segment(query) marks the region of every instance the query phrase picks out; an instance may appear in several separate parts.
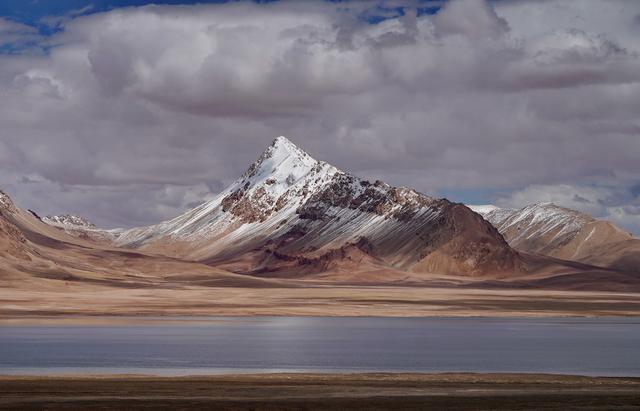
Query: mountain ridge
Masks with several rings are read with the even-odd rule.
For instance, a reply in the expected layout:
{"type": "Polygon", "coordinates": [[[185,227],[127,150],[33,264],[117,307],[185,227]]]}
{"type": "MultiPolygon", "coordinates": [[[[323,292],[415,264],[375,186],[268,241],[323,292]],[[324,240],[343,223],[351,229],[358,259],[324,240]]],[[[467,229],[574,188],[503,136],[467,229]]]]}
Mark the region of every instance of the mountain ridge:
{"type": "Polygon", "coordinates": [[[103,230],[72,216],[41,218],[16,206],[6,194],[0,196],[0,243],[12,246],[13,254],[0,253],[0,282],[11,287],[65,287],[71,283],[83,286],[180,288],[196,286],[268,287],[296,287],[302,284],[329,285],[441,286],[588,289],[624,290],[640,286],[637,275],[549,257],[512,248],[493,225],[464,205],[430,197],[406,187],[394,187],[378,180],[373,182],[359,178],[313,158],[283,137],[278,137],[240,177],[213,199],[172,219],[148,227],[103,230]]]}
{"type": "Polygon", "coordinates": [[[370,264],[417,273],[428,272],[469,275],[500,275],[524,269],[517,253],[513,252],[495,229],[462,205],[443,199],[435,199],[405,187],[393,187],[381,181],[370,182],[347,173],[323,161],[317,161],[285,137],[279,136],[238,179],[213,199],[173,219],[152,226],[121,230],[85,230],[90,234],[111,237],[113,245],[213,264],[223,264],[229,260],[244,260],[243,267],[227,267],[233,271],[250,273],[273,272],[281,269],[320,272],[343,261],[349,265],[354,255],[370,264]]]}
{"type": "Polygon", "coordinates": [[[640,271],[640,241],[631,234],[607,221],[597,219],[587,214],[548,202],[542,202],[526,206],[520,209],[505,209],[499,208],[488,210],[471,206],[498,229],[512,247],[525,252],[540,254],[572,261],[576,261],[606,268],[620,269],[626,271],[640,271]]]}

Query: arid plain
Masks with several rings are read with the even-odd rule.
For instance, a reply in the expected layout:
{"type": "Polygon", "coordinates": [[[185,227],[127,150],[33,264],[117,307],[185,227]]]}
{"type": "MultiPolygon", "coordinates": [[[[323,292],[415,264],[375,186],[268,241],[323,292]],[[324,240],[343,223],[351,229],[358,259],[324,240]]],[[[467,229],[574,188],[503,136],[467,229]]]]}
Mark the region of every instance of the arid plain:
{"type": "Polygon", "coordinates": [[[61,289],[39,290],[0,289],[0,321],[7,323],[24,322],[99,322],[101,317],[120,316],[222,316],[245,315],[382,316],[396,317],[439,316],[553,317],[562,316],[640,316],[640,298],[637,294],[584,291],[535,290],[367,286],[312,286],[294,283],[287,287],[211,287],[185,286],[179,289],[153,288],[124,289],[70,284],[61,289]]]}

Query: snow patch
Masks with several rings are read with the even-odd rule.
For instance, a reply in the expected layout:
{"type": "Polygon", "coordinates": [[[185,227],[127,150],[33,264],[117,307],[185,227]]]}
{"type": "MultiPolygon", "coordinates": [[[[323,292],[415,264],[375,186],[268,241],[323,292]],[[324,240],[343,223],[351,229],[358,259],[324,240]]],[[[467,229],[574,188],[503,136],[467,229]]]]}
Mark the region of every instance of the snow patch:
{"type": "Polygon", "coordinates": [[[46,216],[41,220],[49,225],[63,227],[79,228],[95,228],[96,226],[87,220],[79,216],[66,214],[68,215],[62,215],[46,216]]]}
{"type": "Polygon", "coordinates": [[[473,211],[483,216],[491,212],[499,209],[500,208],[494,205],[465,205],[473,211]]]}

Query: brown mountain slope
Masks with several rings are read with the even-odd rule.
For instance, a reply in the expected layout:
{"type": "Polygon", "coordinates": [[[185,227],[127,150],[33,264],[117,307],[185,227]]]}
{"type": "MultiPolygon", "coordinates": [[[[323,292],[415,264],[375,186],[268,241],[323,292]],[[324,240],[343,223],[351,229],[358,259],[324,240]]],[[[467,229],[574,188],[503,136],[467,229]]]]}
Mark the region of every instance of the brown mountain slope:
{"type": "Polygon", "coordinates": [[[45,289],[67,283],[133,288],[153,286],[180,288],[192,284],[253,286],[256,282],[268,286],[265,281],[236,275],[202,264],[177,260],[166,257],[149,255],[133,251],[100,246],[70,235],[59,229],[46,224],[33,214],[17,207],[6,194],[0,191],[0,282],[4,287],[45,289]]]}
{"type": "Polygon", "coordinates": [[[15,271],[21,265],[30,265],[37,257],[37,253],[35,249],[27,240],[20,229],[14,224],[9,219],[11,213],[17,212],[16,208],[11,200],[4,192],[0,191],[0,259],[4,262],[0,267],[0,271],[6,276],[15,271]]]}
{"type": "Polygon", "coordinates": [[[609,222],[595,219],[586,214],[549,203],[539,203],[519,209],[495,209],[482,212],[483,216],[501,232],[511,246],[519,250],[551,256],[558,258],[604,267],[627,271],[640,271],[640,240],[609,222]]]}

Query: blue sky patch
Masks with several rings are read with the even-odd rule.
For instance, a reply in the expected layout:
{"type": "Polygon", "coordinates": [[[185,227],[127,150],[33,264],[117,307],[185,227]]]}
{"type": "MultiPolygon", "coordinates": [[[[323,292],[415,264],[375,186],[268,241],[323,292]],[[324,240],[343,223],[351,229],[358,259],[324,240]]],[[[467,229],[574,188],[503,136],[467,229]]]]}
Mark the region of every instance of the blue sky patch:
{"type": "MultiPolygon", "coordinates": [[[[0,2],[0,17],[15,22],[34,28],[34,32],[27,35],[15,36],[9,36],[10,40],[0,41],[0,54],[17,54],[29,49],[47,52],[47,48],[39,46],[39,39],[50,36],[63,30],[64,18],[71,18],[126,7],[142,6],[151,4],[174,5],[219,4],[240,0],[63,0],[5,0],[0,2]]],[[[381,2],[377,3],[371,2],[371,7],[357,18],[370,24],[378,24],[384,21],[404,16],[407,8],[402,6],[388,7],[381,2]]],[[[416,11],[418,16],[436,14],[440,7],[440,1],[434,0],[421,0],[416,11]]],[[[348,9],[349,0],[323,0],[328,3],[341,3],[348,9]]],[[[255,3],[262,4],[276,2],[280,0],[250,0],[255,3]]]]}
{"type": "MultiPolygon", "coordinates": [[[[106,11],[118,8],[154,4],[178,5],[203,4],[221,4],[237,0],[63,0],[3,0],[0,4],[0,16],[18,22],[38,28],[44,36],[50,33],[51,28],[43,22],[47,17],[68,15],[77,16],[106,11]]],[[[382,3],[372,8],[365,18],[369,23],[375,24],[390,18],[394,18],[404,15],[404,7],[385,7],[382,3]]],[[[422,0],[424,7],[417,7],[417,15],[434,14],[439,10],[439,1],[431,0],[422,0]]],[[[261,4],[276,2],[280,0],[252,0],[256,3],[261,4]]],[[[343,3],[348,4],[349,0],[324,0],[330,3],[343,3]]]]}

